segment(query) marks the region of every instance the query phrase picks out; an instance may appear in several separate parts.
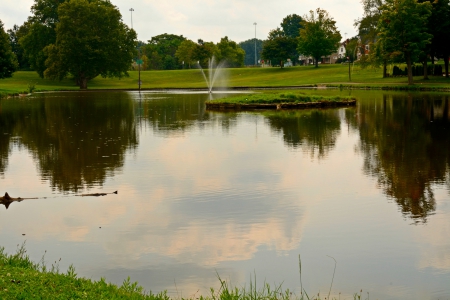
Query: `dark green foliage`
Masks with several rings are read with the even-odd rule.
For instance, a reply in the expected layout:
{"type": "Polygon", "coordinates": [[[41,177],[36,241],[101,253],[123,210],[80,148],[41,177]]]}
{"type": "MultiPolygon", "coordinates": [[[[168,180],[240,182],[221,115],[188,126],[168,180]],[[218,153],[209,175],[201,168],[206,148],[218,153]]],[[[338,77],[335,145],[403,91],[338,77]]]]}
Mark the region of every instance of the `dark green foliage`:
{"type": "Polygon", "coordinates": [[[335,52],[342,37],[336,26],[336,21],[333,20],[325,10],[318,8],[315,12],[311,10],[309,16],[305,16],[302,22],[302,29],[300,29],[300,35],[297,49],[299,53],[307,56],[311,56],[315,59],[316,67],[318,67],[318,61],[323,56],[327,56],[335,52]]]}
{"type": "Polygon", "coordinates": [[[11,77],[13,73],[17,68],[18,64],[17,63],[17,59],[13,52],[11,48],[8,34],[4,30],[2,21],[0,19],[0,79],[11,77]]]}
{"type": "MultiPolygon", "coordinates": [[[[239,43],[239,45],[245,52],[244,64],[247,66],[254,65],[255,65],[255,39],[253,38],[239,43]]],[[[256,51],[257,61],[261,59],[261,54],[263,47],[263,41],[259,39],[256,39],[256,51]]]]}
{"type": "Polygon", "coordinates": [[[227,67],[242,67],[244,64],[245,51],[235,42],[231,40],[226,36],[221,39],[219,43],[217,43],[217,51],[215,55],[218,61],[225,61],[227,67]]]}
{"type": "Polygon", "coordinates": [[[178,69],[182,68],[182,60],[179,60],[176,54],[178,48],[186,39],[185,37],[172,34],[166,33],[152,37],[148,42],[148,44],[142,47],[142,54],[146,55],[149,61],[148,63],[150,69],[154,69],[171,70],[178,69]]]}
{"type": "Polygon", "coordinates": [[[281,24],[281,27],[285,35],[292,38],[298,38],[300,34],[300,30],[302,27],[301,23],[303,18],[296,14],[291,14],[293,15],[289,15],[284,18],[281,24]]]}
{"type": "Polygon", "coordinates": [[[386,0],[385,4],[381,6],[381,14],[378,27],[379,29],[379,43],[383,45],[384,51],[393,57],[403,56],[407,64],[408,70],[408,83],[413,85],[412,63],[418,59],[420,54],[424,51],[426,46],[429,44],[432,37],[427,31],[427,20],[431,13],[431,5],[429,2],[419,3],[415,0],[386,0]]]}
{"type": "Polygon", "coordinates": [[[273,65],[278,65],[282,68],[285,62],[288,58],[292,60],[291,57],[295,57],[297,52],[296,49],[296,39],[291,38],[285,35],[283,31],[278,28],[277,29],[270,31],[268,39],[264,42],[262,51],[261,56],[266,60],[270,60],[273,65]]]}
{"type": "Polygon", "coordinates": [[[22,46],[19,42],[21,38],[27,34],[28,30],[28,23],[24,23],[22,26],[14,25],[12,29],[8,29],[7,31],[9,35],[10,42],[12,50],[12,52],[16,55],[18,63],[18,70],[30,70],[30,65],[27,58],[24,53],[24,50],[22,46]]]}
{"type": "Polygon", "coordinates": [[[100,0],[73,0],[59,5],[58,10],[59,21],[56,27],[56,42],[45,47],[44,52],[48,57],[45,63],[47,68],[44,73],[45,77],[56,79],[63,79],[70,73],[82,90],[87,88],[87,81],[100,75],[104,77],[120,77],[128,75],[127,71],[134,55],[136,42],[136,33],[130,29],[122,22],[119,10],[108,1],[100,0]]]}
{"type": "Polygon", "coordinates": [[[33,70],[37,71],[40,77],[43,78],[46,67],[45,62],[49,56],[44,51],[45,47],[56,42],[56,25],[59,20],[58,13],[58,8],[60,4],[69,0],[35,0],[34,4],[31,8],[32,15],[24,25],[26,33],[19,40],[20,45],[24,48],[24,54],[33,70]]]}

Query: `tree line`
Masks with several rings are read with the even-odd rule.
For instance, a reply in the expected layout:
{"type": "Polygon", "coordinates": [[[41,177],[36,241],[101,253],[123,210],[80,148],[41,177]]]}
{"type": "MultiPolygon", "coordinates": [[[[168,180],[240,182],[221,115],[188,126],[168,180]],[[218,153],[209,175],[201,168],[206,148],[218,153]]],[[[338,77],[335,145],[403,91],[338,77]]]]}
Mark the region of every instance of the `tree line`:
{"type": "Polygon", "coordinates": [[[435,63],[435,59],[443,59],[445,66],[445,76],[449,78],[448,71],[450,48],[450,43],[448,36],[450,29],[450,8],[448,0],[435,0],[431,1],[417,0],[362,0],[364,11],[363,17],[354,23],[358,30],[358,35],[363,45],[367,45],[371,50],[368,55],[363,56],[362,61],[363,65],[383,66],[383,76],[387,77],[387,65],[391,63],[407,63],[408,84],[413,84],[413,67],[415,63],[422,64],[424,72],[424,79],[428,79],[428,62],[435,63]]]}
{"type": "MultiPolygon", "coordinates": [[[[123,23],[119,10],[108,0],[35,0],[31,10],[32,15],[20,26],[16,25],[6,32],[0,19],[0,78],[10,77],[15,70],[34,70],[42,77],[57,79],[71,77],[80,88],[87,88],[87,82],[96,76],[111,77],[128,76],[127,71],[134,68],[159,70],[188,69],[200,65],[205,68],[213,55],[218,60],[226,60],[228,68],[259,64],[260,59],[282,67],[288,59],[295,65],[301,56],[314,58],[316,68],[321,58],[336,52],[342,37],[336,26],[336,22],[326,10],[318,8],[301,17],[296,14],[287,15],[277,28],[270,31],[265,41],[253,38],[238,44],[225,36],[217,44],[199,39],[195,42],[182,36],[167,33],[155,36],[146,42],[138,41],[136,32],[123,23]]],[[[433,64],[436,59],[444,59],[446,76],[448,77],[448,58],[450,54],[450,42],[447,36],[450,29],[450,7],[447,0],[361,0],[365,13],[354,23],[359,35],[345,41],[346,55],[351,62],[357,58],[362,66],[383,66],[383,74],[387,77],[387,64],[401,62],[407,63],[408,82],[412,85],[413,67],[416,63],[422,64],[426,80],[429,60],[433,64]]]]}

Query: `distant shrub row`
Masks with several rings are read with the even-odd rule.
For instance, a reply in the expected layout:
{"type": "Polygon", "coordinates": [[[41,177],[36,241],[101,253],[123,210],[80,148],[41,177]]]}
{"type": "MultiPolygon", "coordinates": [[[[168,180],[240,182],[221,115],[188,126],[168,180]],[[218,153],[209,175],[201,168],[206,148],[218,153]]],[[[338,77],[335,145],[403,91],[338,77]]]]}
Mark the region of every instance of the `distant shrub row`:
{"type": "MultiPolygon", "coordinates": [[[[427,71],[428,75],[441,76],[443,75],[443,70],[442,65],[430,65],[427,67],[427,71]]],[[[403,70],[398,67],[399,66],[394,66],[392,75],[395,76],[407,76],[408,74],[408,69],[406,66],[403,70]]],[[[424,67],[420,65],[412,66],[412,70],[413,76],[423,76],[424,74],[424,67]]]]}

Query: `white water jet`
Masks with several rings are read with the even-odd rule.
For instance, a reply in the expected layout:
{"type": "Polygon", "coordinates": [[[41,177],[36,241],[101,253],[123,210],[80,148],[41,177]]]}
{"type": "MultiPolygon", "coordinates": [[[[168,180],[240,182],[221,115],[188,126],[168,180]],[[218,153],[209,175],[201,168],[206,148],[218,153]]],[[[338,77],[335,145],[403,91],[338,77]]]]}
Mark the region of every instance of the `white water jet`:
{"type": "Polygon", "coordinates": [[[208,59],[208,78],[206,75],[204,71],[199,62],[198,63],[199,67],[204,78],[207,86],[208,90],[209,93],[213,93],[213,88],[216,82],[221,81],[223,84],[226,78],[224,69],[225,61],[222,61],[218,64],[216,64],[215,57],[211,57],[213,58],[208,59]]]}

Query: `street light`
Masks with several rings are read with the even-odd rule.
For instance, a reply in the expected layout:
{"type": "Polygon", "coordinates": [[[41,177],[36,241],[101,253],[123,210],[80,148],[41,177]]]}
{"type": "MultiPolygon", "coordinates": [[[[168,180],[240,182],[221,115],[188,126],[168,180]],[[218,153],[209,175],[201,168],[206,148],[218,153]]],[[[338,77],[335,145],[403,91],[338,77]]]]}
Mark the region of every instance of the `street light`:
{"type": "Polygon", "coordinates": [[[255,27],[255,67],[257,64],[257,59],[256,44],[256,27],[257,23],[255,21],[253,24],[255,27]]]}
{"type": "MultiPolygon", "coordinates": [[[[139,93],[141,89],[141,78],[140,74],[141,69],[140,66],[142,62],[140,55],[140,47],[138,50],[138,57],[137,61],[139,74],[138,83],[139,93]]],[[[133,26],[132,15],[134,11],[133,7],[128,10],[131,12],[131,27],[133,30],[133,26]]]]}
{"type": "Polygon", "coordinates": [[[133,25],[132,14],[134,10],[135,9],[131,8],[129,10],[131,13],[131,27],[133,30],[133,25]]]}

